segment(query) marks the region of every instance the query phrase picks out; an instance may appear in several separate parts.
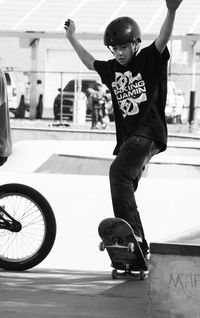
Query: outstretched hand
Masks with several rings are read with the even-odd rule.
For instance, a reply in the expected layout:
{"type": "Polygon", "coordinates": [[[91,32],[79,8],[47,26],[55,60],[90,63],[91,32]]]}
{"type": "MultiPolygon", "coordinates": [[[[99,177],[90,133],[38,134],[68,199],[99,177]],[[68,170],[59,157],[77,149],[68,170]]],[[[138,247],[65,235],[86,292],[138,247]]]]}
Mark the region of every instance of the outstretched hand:
{"type": "Polygon", "coordinates": [[[67,19],[69,20],[66,20],[64,24],[64,28],[66,32],[66,37],[68,38],[73,34],[75,33],[75,25],[74,21],[70,20],[72,19],[67,19]]]}
{"type": "Polygon", "coordinates": [[[177,9],[180,5],[183,0],[166,0],[166,3],[168,10],[172,11],[176,11],[177,9]]]}

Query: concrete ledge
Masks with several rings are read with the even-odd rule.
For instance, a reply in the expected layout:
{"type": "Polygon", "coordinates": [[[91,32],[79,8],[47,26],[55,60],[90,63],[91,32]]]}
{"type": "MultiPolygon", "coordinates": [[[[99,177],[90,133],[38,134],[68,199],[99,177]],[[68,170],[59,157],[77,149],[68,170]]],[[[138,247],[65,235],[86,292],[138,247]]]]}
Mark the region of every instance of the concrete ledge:
{"type": "Polygon", "coordinates": [[[54,128],[46,128],[24,127],[13,127],[12,129],[11,127],[13,143],[14,142],[25,140],[105,140],[103,141],[108,140],[115,141],[115,132],[113,131],[108,131],[88,130],[87,129],[81,130],[77,130],[69,128],[62,128],[58,129],[54,128]]]}
{"type": "MultiPolygon", "coordinates": [[[[46,140],[60,140],[65,139],[86,140],[84,139],[91,140],[110,140],[115,141],[116,137],[115,130],[102,130],[80,129],[65,128],[45,127],[46,128],[38,127],[28,127],[11,127],[13,142],[24,140],[32,140],[30,139],[39,140],[43,139],[46,140]]],[[[177,140],[195,142],[197,143],[200,139],[200,136],[192,134],[174,134],[168,133],[169,140],[173,141],[177,140]]]]}
{"type": "Polygon", "coordinates": [[[152,254],[171,255],[190,256],[200,256],[200,246],[198,245],[189,245],[177,244],[159,243],[151,243],[150,246],[150,253],[152,254]]]}
{"type": "Polygon", "coordinates": [[[150,261],[150,272],[149,276],[150,292],[150,318],[200,318],[200,265],[200,246],[175,244],[168,244],[152,243],[150,247],[151,254],[150,261]]]}

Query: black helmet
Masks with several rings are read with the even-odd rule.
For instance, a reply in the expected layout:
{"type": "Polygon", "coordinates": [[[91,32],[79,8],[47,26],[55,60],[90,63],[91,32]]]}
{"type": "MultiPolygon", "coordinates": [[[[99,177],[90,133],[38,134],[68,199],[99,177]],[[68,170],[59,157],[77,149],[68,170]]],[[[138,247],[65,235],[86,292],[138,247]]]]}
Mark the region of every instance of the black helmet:
{"type": "Polygon", "coordinates": [[[104,33],[104,45],[109,46],[110,46],[132,42],[135,40],[137,40],[141,41],[141,32],[139,27],[136,21],[129,17],[120,17],[110,22],[110,23],[107,27],[104,33]]]}

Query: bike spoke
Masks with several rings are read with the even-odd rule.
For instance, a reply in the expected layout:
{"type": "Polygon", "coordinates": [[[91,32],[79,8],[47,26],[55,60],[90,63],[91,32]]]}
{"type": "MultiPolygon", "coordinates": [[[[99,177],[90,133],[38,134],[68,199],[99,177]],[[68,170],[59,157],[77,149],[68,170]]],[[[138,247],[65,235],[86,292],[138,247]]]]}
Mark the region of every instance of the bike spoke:
{"type": "Polygon", "coordinates": [[[22,227],[21,231],[14,233],[10,231],[2,229],[0,231],[0,257],[3,259],[8,259],[13,262],[18,260],[22,260],[27,258],[36,253],[42,245],[45,233],[45,222],[41,211],[37,205],[34,202],[22,195],[5,194],[7,196],[0,195],[0,205],[14,218],[21,223],[22,227]]]}

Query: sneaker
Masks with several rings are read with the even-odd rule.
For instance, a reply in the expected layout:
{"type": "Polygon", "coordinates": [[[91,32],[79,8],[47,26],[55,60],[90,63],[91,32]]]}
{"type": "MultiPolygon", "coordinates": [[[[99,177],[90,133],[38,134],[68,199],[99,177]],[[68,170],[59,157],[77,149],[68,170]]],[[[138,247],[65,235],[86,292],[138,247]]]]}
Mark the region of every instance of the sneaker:
{"type": "Polygon", "coordinates": [[[142,238],[139,236],[135,234],[135,236],[136,240],[140,243],[142,243],[142,238]]]}
{"type": "Polygon", "coordinates": [[[149,247],[146,241],[145,241],[141,243],[140,242],[140,246],[142,251],[145,258],[148,258],[149,252],[149,247]]]}

